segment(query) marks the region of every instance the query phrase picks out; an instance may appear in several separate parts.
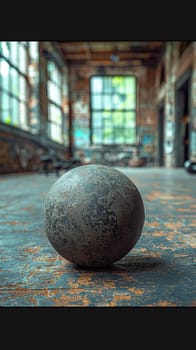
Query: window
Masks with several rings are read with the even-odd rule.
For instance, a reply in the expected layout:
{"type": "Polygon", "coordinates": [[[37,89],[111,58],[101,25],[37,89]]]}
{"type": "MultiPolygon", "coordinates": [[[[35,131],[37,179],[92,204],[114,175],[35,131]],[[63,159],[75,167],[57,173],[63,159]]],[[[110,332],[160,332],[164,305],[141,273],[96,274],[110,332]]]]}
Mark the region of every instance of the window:
{"type": "Polygon", "coordinates": [[[92,144],[117,144],[130,144],[135,143],[136,139],[136,78],[133,76],[92,76],[90,82],[90,93],[91,99],[90,103],[91,109],[91,128],[92,144]]]}
{"type": "Polygon", "coordinates": [[[65,77],[63,73],[54,61],[50,60],[47,65],[48,71],[48,80],[47,84],[48,96],[48,136],[53,140],[59,143],[68,143],[68,125],[66,124],[65,115],[63,109],[63,99],[64,93],[62,92],[66,89],[62,85],[66,84],[65,77]]]}
{"type": "MultiPolygon", "coordinates": [[[[32,42],[22,42],[11,41],[7,42],[0,42],[0,121],[4,122],[4,123],[13,125],[32,132],[34,131],[33,121],[31,118],[29,102],[33,92],[32,85],[29,79],[29,68],[32,61],[32,56],[30,53],[32,42]]],[[[38,50],[38,43],[34,42],[34,52],[38,50]]],[[[38,125],[38,112],[37,110],[36,122],[38,125]]],[[[37,60],[38,62],[38,55],[37,60]]]]}

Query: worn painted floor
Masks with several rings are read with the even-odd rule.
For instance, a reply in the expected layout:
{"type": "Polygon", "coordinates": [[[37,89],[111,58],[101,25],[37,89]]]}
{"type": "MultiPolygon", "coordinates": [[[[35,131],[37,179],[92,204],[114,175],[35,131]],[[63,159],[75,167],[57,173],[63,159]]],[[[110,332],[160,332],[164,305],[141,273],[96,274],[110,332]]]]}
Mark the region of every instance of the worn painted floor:
{"type": "Polygon", "coordinates": [[[143,232],[138,242],[129,254],[109,268],[91,270],[79,269],[60,256],[51,245],[45,235],[43,219],[43,205],[45,197],[50,188],[57,179],[54,173],[47,176],[43,174],[0,175],[0,306],[66,306],[98,306],[196,306],[196,190],[196,175],[190,175],[182,169],[132,168],[117,168],[126,173],[137,186],[143,198],[146,216],[143,232]]]}

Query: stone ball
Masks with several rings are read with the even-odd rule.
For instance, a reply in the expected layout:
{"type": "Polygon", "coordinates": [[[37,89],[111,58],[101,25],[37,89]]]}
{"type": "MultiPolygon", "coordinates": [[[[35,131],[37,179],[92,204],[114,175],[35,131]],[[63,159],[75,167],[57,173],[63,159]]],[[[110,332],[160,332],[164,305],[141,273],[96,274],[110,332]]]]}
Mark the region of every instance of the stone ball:
{"type": "Polygon", "coordinates": [[[63,257],[70,262],[78,266],[85,267],[100,267],[110,265],[125,256],[134,247],[141,235],[145,218],[145,213],[143,201],[140,193],[136,186],[129,177],[119,170],[110,166],[94,164],[89,164],[76,167],[63,174],[52,186],[47,195],[45,200],[44,211],[44,217],[46,234],[53,248],[63,257]]]}

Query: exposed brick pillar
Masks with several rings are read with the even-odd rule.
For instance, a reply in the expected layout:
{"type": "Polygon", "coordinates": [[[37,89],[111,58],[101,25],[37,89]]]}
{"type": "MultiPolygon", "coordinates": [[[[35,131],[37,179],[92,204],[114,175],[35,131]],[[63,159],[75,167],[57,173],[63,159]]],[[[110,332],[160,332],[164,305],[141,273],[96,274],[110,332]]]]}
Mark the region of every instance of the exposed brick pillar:
{"type": "Polygon", "coordinates": [[[74,119],[73,112],[72,94],[71,85],[71,70],[69,66],[68,67],[68,101],[69,111],[68,115],[69,133],[69,145],[68,147],[69,157],[73,157],[74,153],[73,146],[74,148],[73,133],[73,117],[74,119]]]}
{"type": "Polygon", "coordinates": [[[170,168],[175,166],[175,88],[176,66],[173,62],[176,63],[177,51],[176,43],[168,42],[166,48],[166,55],[165,59],[166,67],[166,84],[165,107],[165,142],[164,146],[165,158],[165,166],[170,168]]]}
{"type": "Polygon", "coordinates": [[[44,141],[48,134],[48,113],[47,94],[47,63],[45,58],[43,55],[44,42],[42,43],[41,41],[39,48],[40,61],[39,64],[40,78],[39,87],[40,107],[40,133],[39,131],[41,141],[44,141]]]}
{"type": "Polygon", "coordinates": [[[193,64],[192,79],[191,86],[192,84],[191,93],[191,115],[190,134],[190,160],[196,161],[196,42],[193,42],[193,64]]]}

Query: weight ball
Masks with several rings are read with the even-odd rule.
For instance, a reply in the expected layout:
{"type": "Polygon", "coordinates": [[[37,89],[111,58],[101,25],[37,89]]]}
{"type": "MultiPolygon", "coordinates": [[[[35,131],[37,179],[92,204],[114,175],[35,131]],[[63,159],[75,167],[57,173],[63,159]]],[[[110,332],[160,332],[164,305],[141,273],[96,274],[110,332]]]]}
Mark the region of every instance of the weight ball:
{"type": "Polygon", "coordinates": [[[192,162],[188,160],[186,162],[185,160],[184,166],[185,170],[189,173],[191,174],[195,174],[196,172],[196,162],[192,162]]]}
{"type": "Polygon", "coordinates": [[[145,218],[145,213],[143,201],[140,193],[136,186],[127,175],[112,167],[103,165],[90,164],[80,166],[72,169],[65,173],[53,184],[46,197],[44,209],[45,224],[46,234],[52,246],[60,255],[73,264],[83,267],[100,267],[109,265],[117,261],[123,257],[134,247],[141,235],[145,218]]]}

